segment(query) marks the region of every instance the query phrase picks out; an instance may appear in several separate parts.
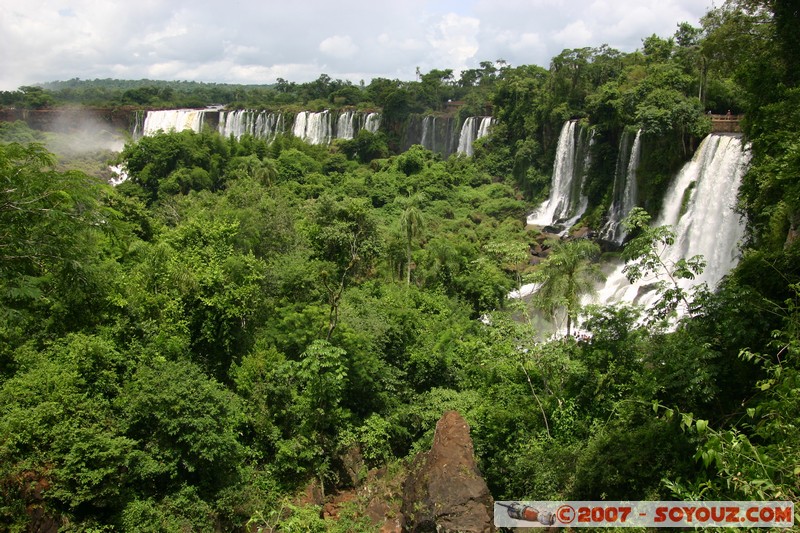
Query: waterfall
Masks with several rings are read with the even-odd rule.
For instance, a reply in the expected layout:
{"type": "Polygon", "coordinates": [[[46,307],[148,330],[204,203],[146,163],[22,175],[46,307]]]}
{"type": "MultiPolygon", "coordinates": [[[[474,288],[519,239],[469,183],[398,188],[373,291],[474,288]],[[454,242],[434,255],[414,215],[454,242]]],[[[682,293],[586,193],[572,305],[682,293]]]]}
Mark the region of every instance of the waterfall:
{"type": "Polygon", "coordinates": [[[132,139],[137,140],[143,136],[144,128],[145,112],[141,110],[136,110],[134,114],[133,121],[132,139]]]}
{"type": "Polygon", "coordinates": [[[628,233],[620,223],[636,205],[637,195],[637,169],[639,164],[641,148],[641,130],[637,130],[633,146],[628,155],[629,136],[627,132],[622,136],[616,167],[612,202],[608,212],[608,220],[601,231],[601,239],[621,244],[628,233]]]}
{"type": "Polygon", "coordinates": [[[435,116],[424,116],[422,123],[422,133],[420,143],[423,147],[434,152],[435,144],[435,116]]]}
{"type": "Polygon", "coordinates": [[[302,111],[304,112],[300,112],[296,115],[292,131],[293,135],[300,138],[305,139],[306,135],[307,122],[308,112],[302,111]]]}
{"type": "Polygon", "coordinates": [[[566,121],[562,129],[558,141],[549,197],[542,204],[539,208],[528,216],[527,223],[531,225],[537,225],[544,226],[558,224],[568,228],[578,220],[588,206],[588,200],[582,191],[590,163],[590,149],[593,142],[593,135],[578,127],[578,120],[566,121]]]}
{"type": "Polygon", "coordinates": [[[201,132],[205,110],[199,109],[178,109],[176,110],[168,110],[148,111],[143,126],[142,132],[144,136],[152,135],[159,131],[167,132],[189,130],[201,132]]]}
{"type": "Polygon", "coordinates": [[[380,127],[381,117],[379,113],[371,112],[366,116],[364,125],[364,129],[372,133],[377,133],[380,127]]]}
{"type": "Polygon", "coordinates": [[[348,110],[341,113],[337,119],[336,136],[337,139],[353,139],[355,134],[355,112],[351,110],[348,110]]]}
{"type": "Polygon", "coordinates": [[[283,131],[283,118],[282,114],[269,113],[265,111],[243,110],[236,110],[227,112],[220,112],[218,130],[221,135],[226,137],[233,136],[238,139],[245,135],[249,135],[270,140],[283,131]]]}
{"type": "Polygon", "coordinates": [[[331,118],[329,112],[326,110],[321,112],[309,112],[305,111],[299,112],[296,117],[293,129],[293,134],[298,137],[311,144],[329,144],[331,141],[331,118]]]}
{"type": "Polygon", "coordinates": [[[491,117],[469,117],[465,121],[462,127],[458,143],[457,153],[472,157],[474,152],[473,145],[474,141],[487,135],[492,121],[491,117]],[[481,118],[479,123],[478,118],[481,118]]]}
{"type": "Polygon", "coordinates": [[[331,131],[331,118],[328,110],[317,113],[310,113],[308,117],[306,131],[306,139],[312,144],[329,144],[332,138],[331,131]]]}
{"type": "Polygon", "coordinates": [[[262,113],[257,117],[254,135],[258,137],[264,137],[270,141],[274,139],[276,136],[285,132],[285,126],[284,115],[281,113],[262,113]]]}
{"type": "Polygon", "coordinates": [[[479,139],[488,135],[491,126],[493,121],[492,117],[488,116],[486,117],[482,117],[476,138],[479,139]]]}
{"type": "Polygon", "coordinates": [[[109,185],[116,186],[128,180],[129,176],[125,167],[122,163],[121,165],[115,165],[109,166],[110,170],[114,173],[115,176],[109,179],[109,185]]]}
{"type": "MultiPolygon", "coordinates": [[[[358,130],[358,124],[363,118],[363,128],[374,132],[378,129],[380,122],[380,115],[376,113],[362,114],[353,110],[345,110],[335,119],[335,129],[330,111],[316,112],[301,111],[297,114],[291,129],[292,134],[312,144],[329,144],[334,137],[340,139],[353,139],[358,130]]],[[[245,135],[251,135],[271,141],[278,135],[286,131],[284,115],[279,113],[243,109],[220,113],[218,132],[225,137],[232,136],[238,139],[245,135]]]]}
{"type": "Polygon", "coordinates": [[[446,158],[456,152],[459,144],[459,136],[462,130],[454,117],[446,116],[422,115],[412,115],[409,119],[405,133],[401,142],[403,150],[407,150],[413,145],[419,145],[446,158]]]}
{"type": "Polygon", "coordinates": [[[468,117],[462,126],[459,140],[459,144],[457,149],[457,153],[472,156],[473,151],[472,144],[475,138],[476,129],[475,122],[476,122],[475,117],[468,117]]]}
{"type": "MultiPolygon", "coordinates": [[[[672,182],[664,199],[662,211],[654,225],[671,225],[675,234],[675,242],[662,253],[666,265],[675,264],[679,259],[702,255],[706,262],[706,266],[702,274],[693,280],[678,280],[684,290],[705,282],[711,290],[738,262],[738,243],[744,235],[744,225],[733,209],[736,204],[738,188],[750,158],[749,147],[743,147],[741,139],[737,136],[712,134],[704,139],[691,161],[686,164],[672,182]]],[[[597,301],[608,304],[621,302],[638,303],[648,307],[656,301],[657,295],[652,289],[653,279],[640,280],[635,284],[630,284],[622,272],[623,265],[618,265],[608,278],[604,286],[598,293],[597,301]]]]}

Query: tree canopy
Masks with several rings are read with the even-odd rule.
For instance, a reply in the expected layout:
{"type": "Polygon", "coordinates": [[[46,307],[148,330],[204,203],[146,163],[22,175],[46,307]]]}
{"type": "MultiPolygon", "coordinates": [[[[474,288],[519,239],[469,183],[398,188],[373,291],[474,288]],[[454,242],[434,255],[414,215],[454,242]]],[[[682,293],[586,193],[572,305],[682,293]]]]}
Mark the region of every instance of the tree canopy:
{"type": "Polygon", "coordinates": [[[413,82],[379,79],[359,87],[324,75],[305,85],[282,80],[271,86],[76,80],[1,94],[1,104],[33,108],[75,102],[164,107],[213,101],[232,106],[349,106],[381,110],[386,120],[380,131],[317,147],[290,136],[225,138],[212,131],[163,133],[128,142],[118,158],[131,176],[116,188],[58,158],[42,145],[52,137],[19,124],[1,124],[0,144],[0,524],[12,531],[35,529],[191,531],[250,530],[370,530],[365,505],[356,498],[339,520],[322,520],[320,508],[295,496],[314,486],[330,493],[404,472],[416,453],[427,448],[441,411],[457,408],[470,423],[476,454],[494,499],[521,500],[797,500],[800,435],[798,431],[798,198],[797,11],[789,1],[730,0],[709,12],[699,28],[681,23],[673,37],[648,36],[637,52],[622,53],[606,46],[565,50],[546,68],[487,61],[460,73],[436,68],[413,82]],[[670,277],[662,288],[665,317],[681,305],[690,310],[668,328],[653,323],[653,310],[633,305],[581,307],[581,296],[594,290],[606,258],[627,259],[630,276],[664,268],[673,281],[700,271],[702,257],[664,265],[658,247],[674,238],[670,228],[651,226],[666,186],[710,128],[707,111],[744,113],[743,131],[753,156],[741,187],[738,207],[749,225],[740,263],[714,291],[671,292],[670,277]],[[573,119],[592,134],[592,164],[582,189],[590,208],[556,241],[524,222],[534,200],[547,195],[560,126],[573,119]],[[492,110],[493,132],[475,144],[474,156],[443,157],[418,145],[399,153],[397,137],[413,113],[449,113],[447,99],[463,101],[460,118],[492,110]],[[610,206],[621,137],[639,129],[643,133],[639,209],[632,211],[630,237],[620,253],[592,240],[610,206]],[[569,334],[550,341],[540,320],[561,313],[569,334]],[[528,300],[508,297],[529,280],[541,286],[528,300]],[[569,336],[578,325],[587,335],[569,336]]]}

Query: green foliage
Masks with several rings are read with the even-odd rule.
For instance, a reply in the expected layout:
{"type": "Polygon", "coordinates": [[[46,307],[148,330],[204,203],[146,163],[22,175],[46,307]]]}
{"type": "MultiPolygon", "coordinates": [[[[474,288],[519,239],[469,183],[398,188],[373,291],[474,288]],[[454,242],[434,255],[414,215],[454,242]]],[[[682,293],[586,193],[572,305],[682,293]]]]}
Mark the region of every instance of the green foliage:
{"type": "Polygon", "coordinates": [[[800,452],[800,439],[795,418],[799,406],[797,391],[799,376],[797,362],[800,309],[798,302],[800,286],[793,285],[794,296],[786,301],[780,311],[783,316],[783,326],[773,333],[774,340],[770,344],[774,351],[770,354],[755,353],[749,350],[741,350],[740,357],[762,371],[764,377],[755,384],[756,394],[745,402],[731,427],[715,428],[702,419],[695,420],[691,415],[684,415],[685,431],[696,433],[701,439],[695,458],[709,470],[708,477],[699,479],[690,484],[675,483],[672,488],[679,493],[699,493],[713,497],[776,500],[795,500],[799,489],[797,481],[800,452]]]}
{"type": "Polygon", "coordinates": [[[310,174],[314,173],[318,173],[322,171],[321,165],[313,158],[297,149],[288,149],[281,152],[277,160],[277,176],[280,181],[285,182],[295,182],[304,183],[310,174]]]}
{"type": "MultiPolygon", "coordinates": [[[[64,331],[82,324],[91,324],[103,312],[102,285],[114,267],[106,260],[117,253],[110,241],[124,231],[119,221],[119,213],[102,205],[108,189],[97,181],[77,172],[59,172],[53,169],[54,159],[41,145],[0,144],[0,252],[0,315],[10,327],[25,327],[26,321],[31,320],[40,325],[35,329],[43,334],[49,331],[64,331]]],[[[13,334],[13,329],[0,328],[0,336],[13,334]]]]}
{"type": "Polygon", "coordinates": [[[691,446],[676,431],[674,425],[658,420],[640,418],[637,424],[636,419],[624,421],[624,426],[618,427],[614,424],[604,428],[593,435],[586,449],[577,462],[574,485],[571,489],[571,497],[575,499],[589,498],[599,494],[602,498],[612,500],[619,499],[656,500],[666,497],[664,489],[659,490],[660,480],[665,477],[679,477],[689,471],[685,459],[691,452],[691,446]]]}
{"type": "Polygon", "coordinates": [[[224,139],[212,131],[158,134],[127,145],[120,157],[132,179],[113,190],[79,171],[62,172],[37,133],[14,124],[1,126],[0,165],[0,518],[12,531],[33,528],[33,513],[62,527],[85,530],[208,531],[244,529],[360,531],[373,527],[356,508],[343,509],[338,521],[321,519],[318,506],[293,504],[292,494],[313,479],[328,492],[353,483],[341,455],[358,447],[369,469],[429,448],[435,424],[445,409],[457,409],[469,420],[478,460],[495,498],[566,499],[697,499],[797,499],[797,404],[798,160],[795,14],[786,3],[737,0],[711,10],[700,29],[681,23],[673,37],[647,36],[641,50],[627,55],[604,46],[563,51],[546,69],[487,61],[460,74],[436,68],[413,82],[379,79],[360,87],[323,75],[310,83],[251,87],[151,81],[77,80],[0,94],[2,105],[37,107],[57,102],[111,102],[151,106],[229,102],[231,107],[313,109],[346,106],[383,113],[382,132],[317,147],[292,137],[224,139]],[[661,306],[654,311],[622,306],[581,310],[580,300],[599,278],[597,245],[586,239],[557,242],[539,265],[530,264],[537,233],[525,229],[526,198],[540,197],[549,185],[558,132],[565,120],[579,119],[594,132],[591,169],[585,189],[591,203],[585,223],[600,224],[608,206],[622,132],[643,129],[639,203],[655,213],[665,186],[711,125],[705,111],[746,111],[744,127],[754,155],[741,192],[752,235],[740,265],[717,293],[686,294],[677,283],[702,271],[701,257],[667,263],[663,250],[675,240],[670,228],[656,228],[640,208],[631,214],[631,239],[623,252],[629,276],[663,275],[661,306]],[[493,132],[477,144],[474,158],[443,158],[419,146],[394,156],[410,113],[484,115],[490,102],[493,132]],[[527,304],[566,315],[568,331],[581,318],[589,335],[547,342],[544,324],[527,310],[527,304]],[[506,296],[530,277],[543,285],[531,302],[510,301],[506,296]],[[669,331],[653,323],[681,304],[691,311],[669,331]],[[466,101],[460,111],[449,110],[447,99],[466,101]]]}
{"type": "Polygon", "coordinates": [[[404,208],[400,216],[399,223],[404,237],[406,241],[407,255],[406,259],[407,267],[406,283],[410,285],[411,277],[411,262],[412,240],[420,236],[424,227],[424,220],[423,215],[417,205],[421,200],[418,198],[410,198],[405,204],[404,208]]]}
{"type": "Polygon", "coordinates": [[[136,442],[124,433],[116,420],[113,404],[130,369],[107,340],[82,335],[76,335],[40,353],[25,348],[18,352],[21,369],[14,377],[4,382],[0,395],[5,406],[0,424],[0,455],[4,520],[19,521],[24,508],[15,510],[9,505],[16,500],[30,504],[44,504],[45,509],[55,513],[79,512],[84,507],[113,508],[119,504],[132,454],[136,442]],[[34,487],[37,482],[43,495],[37,497],[34,487]]]}
{"type": "Polygon", "coordinates": [[[194,485],[201,496],[211,495],[235,480],[238,465],[244,455],[244,450],[237,437],[238,427],[242,420],[241,407],[235,396],[213,380],[204,375],[197,366],[187,362],[158,360],[148,364],[140,365],[117,399],[124,434],[136,441],[136,448],[129,458],[131,462],[129,475],[144,494],[155,497],[162,497],[186,484],[194,485]]]}
{"type": "Polygon", "coordinates": [[[692,313],[693,307],[689,301],[690,295],[678,282],[682,279],[692,279],[701,273],[705,267],[705,259],[699,255],[687,259],[683,258],[673,262],[667,258],[666,249],[674,244],[675,234],[669,226],[649,227],[650,215],[641,208],[634,208],[623,223],[631,231],[635,231],[637,235],[626,244],[623,254],[626,264],[623,271],[632,283],[645,276],[652,275],[659,280],[656,284],[662,298],[654,305],[655,319],[661,319],[673,313],[679,305],[683,305],[686,312],[692,313]]]}
{"type": "Polygon", "coordinates": [[[540,284],[535,295],[534,304],[553,318],[560,309],[566,313],[566,333],[568,337],[571,333],[571,326],[580,311],[580,298],[585,294],[593,292],[596,282],[602,281],[603,276],[595,261],[600,252],[599,246],[587,240],[580,239],[571,241],[554,243],[549,256],[532,275],[532,281],[540,284]]]}
{"type": "Polygon", "coordinates": [[[357,437],[358,441],[361,445],[362,454],[368,465],[375,467],[383,464],[392,457],[391,442],[393,432],[391,423],[380,415],[372,414],[357,431],[357,437]]]}
{"type": "Polygon", "coordinates": [[[367,163],[377,159],[389,157],[389,150],[385,134],[381,133],[373,133],[365,129],[361,129],[353,139],[337,141],[338,145],[342,151],[349,159],[353,159],[361,163],[367,163]]]}
{"type": "Polygon", "coordinates": [[[4,143],[15,143],[26,144],[34,142],[45,143],[45,135],[40,131],[31,129],[26,122],[20,120],[12,122],[0,122],[0,140],[4,143]]]}
{"type": "Polygon", "coordinates": [[[178,491],[161,499],[134,499],[127,504],[121,515],[120,527],[125,530],[133,530],[145,532],[172,532],[176,533],[189,530],[210,532],[215,530],[209,522],[209,517],[214,515],[213,510],[206,502],[202,500],[193,487],[184,486],[178,491]]]}
{"type": "Polygon", "coordinates": [[[160,197],[170,196],[179,193],[185,194],[192,190],[216,189],[222,186],[222,172],[230,156],[229,149],[219,136],[207,133],[198,134],[188,130],[178,133],[162,133],[142,138],[138,143],[126,145],[122,153],[132,184],[142,187],[151,203],[160,197]]]}

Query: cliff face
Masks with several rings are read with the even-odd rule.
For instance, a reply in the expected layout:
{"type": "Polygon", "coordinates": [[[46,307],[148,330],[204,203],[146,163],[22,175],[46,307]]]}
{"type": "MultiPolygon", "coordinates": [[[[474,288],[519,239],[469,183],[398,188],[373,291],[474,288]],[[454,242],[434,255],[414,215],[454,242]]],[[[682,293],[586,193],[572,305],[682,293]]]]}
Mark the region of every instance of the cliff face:
{"type": "Polygon", "coordinates": [[[469,426],[462,416],[456,411],[447,411],[437,423],[433,446],[430,451],[416,457],[405,483],[402,510],[404,521],[404,530],[412,532],[473,532],[480,533],[494,531],[493,520],[493,501],[486,484],[476,464],[469,426]]]}
{"type": "Polygon", "coordinates": [[[326,520],[339,520],[342,509],[349,505],[355,505],[357,516],[366,517],[382,533],[456,533],[490,533],[495,531],[493,515],[494,502],[476,463],[469,425],[457,411],[448,411],[443,414],[436,426],[433,445],[429,451],[417,454],[409,463],[369,471],[356,488],[339,492],[325,498],[318,489],[316,483],[309,486],[299,500],[298,505],[315,505],[321,509],[320,517],[326,520]]]}
{"type": "Polygon", "coordinates": [[[12,108],[0,108],[0,121],[7,122],[13,122],[19,120],[26,122],[33,129],[51,132],[68,133],[89,128],[104,128],[113,133],[122,134],[133,132],[137,117],[137,110],[129,107],[124,108],[64,107],[60,108],[33,110],[12,108]]]}

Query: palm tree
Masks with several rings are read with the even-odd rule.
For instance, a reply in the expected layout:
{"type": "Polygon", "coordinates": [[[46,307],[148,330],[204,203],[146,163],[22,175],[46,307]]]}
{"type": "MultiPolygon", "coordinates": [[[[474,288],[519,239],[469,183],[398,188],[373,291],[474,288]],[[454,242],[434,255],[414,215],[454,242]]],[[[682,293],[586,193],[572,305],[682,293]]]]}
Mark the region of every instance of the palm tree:
{"type": "Polygon", "coordinates": [[[585,239],[564,242],[558,242],[554,245],[548,258],[540,264],[539,268],[533,275],[534,281],[540,283],[534,299],[534,305],[543,310],[552,318],[562,309],[566,312],[567,336],[570,336],[572,323],[580,310],[580,298],[585,294],[592,294],[596,291],[595,284],[603,280],[604,276],[595,260],[601,252],[598,245],[585,239]]]}
{"type": "Polygon", "coordinates": [[[406,281],[410,286],[412,243],[413,239],[421,235],[424,224],[424,218],[422,212],[416,205],[421,199],[419,195],[416,195],[407,199],[403,202],[405,206],[400,216],[399,222],[406,241],[406,258],[407,262],[406,281]]]}

